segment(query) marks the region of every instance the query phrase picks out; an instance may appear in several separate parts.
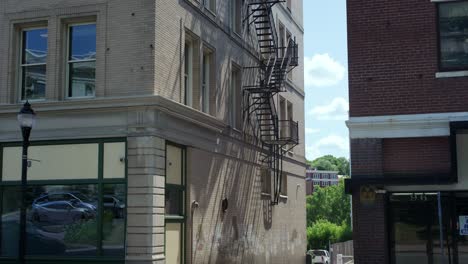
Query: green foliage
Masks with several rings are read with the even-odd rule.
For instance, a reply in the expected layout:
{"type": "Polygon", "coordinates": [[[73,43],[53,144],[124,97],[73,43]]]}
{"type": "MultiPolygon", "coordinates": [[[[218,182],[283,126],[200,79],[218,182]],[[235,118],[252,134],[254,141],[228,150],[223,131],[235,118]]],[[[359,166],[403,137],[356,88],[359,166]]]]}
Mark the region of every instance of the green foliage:
{"type": "Polygon", "coordinates": [[[349,176],[350,173],[349,162],[346,158],[343,157],[337,158],[331,155],[327,155],[320,157],[311,162],[309,160],[308,162],[311,167],[316,168],[319,170],[338,171],[339,176],[340,175],[344,175],[349,176]]]}
{"type": "Polygon", "coordinates": [[[329,241],[332,245],[334,243],[346,241],[351,239],[352,233],[349,224],[343,223],[339,225],[332,223],[326,220],[318,220],[311,226],[307,227],[307,233],[308,247],[311,249],[324,249],[328,247],[329,241]]]}
{"type": "Polygon", "coordinates": [[[342,178],[338,185],[321,188],[318,186],[314,186],[315,192],[311,195],[306,197],[307,223],[308,229],[307,227],[308,248],[326,248],[329,240],[332,243],[346,241],[352,239],[350,212],[350,199],[349,195],[345,194],[344,187],[344,181],[342,178]]]}

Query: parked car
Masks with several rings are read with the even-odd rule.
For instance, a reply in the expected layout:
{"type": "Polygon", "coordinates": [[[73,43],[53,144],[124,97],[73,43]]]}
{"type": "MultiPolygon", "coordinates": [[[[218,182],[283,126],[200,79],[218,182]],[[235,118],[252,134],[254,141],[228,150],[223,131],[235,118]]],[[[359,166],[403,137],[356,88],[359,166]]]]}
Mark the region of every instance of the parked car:
{"type": "Polygon", "coordinates": [[[312,263],[315,264],[330,264],[330,255],[328,251],[326,250],[309,250],[307,253],[307,254],[312,256],[312,263]]]}
{"type": "Polygon", "coordinates": [[[91,219],[95,217],[95,211],[87,207],[81,207],[74,205],[70,202],[66,201],[51,201],[53,202],[37,203],[33,204],[32,209],[32,217],[33,221],[41,222],[45,222],[57,224],[70,224],[82,220],[91,219]]]}
{"type": "Polygon", "coordinates": [[[38,198],[33,201],[33,206],[39,204],[56,201],[65,201],[69,202],[75,207],[82,207],[87,208],[92,210],[96,210],[97,208],[97,202],[90,199],[85,195],[79,192],[59,192],[55,193],[47,193],[42,195],[38,198]]]}
{"type": "Polygon", "coordinates": [[[110,210],[113,214],[115,218],[122,218],[124,217],[124,213],[125,205],[124,203],[114,196],[110,195],[103,195],[103,206],[105,210],[110,210]]]}

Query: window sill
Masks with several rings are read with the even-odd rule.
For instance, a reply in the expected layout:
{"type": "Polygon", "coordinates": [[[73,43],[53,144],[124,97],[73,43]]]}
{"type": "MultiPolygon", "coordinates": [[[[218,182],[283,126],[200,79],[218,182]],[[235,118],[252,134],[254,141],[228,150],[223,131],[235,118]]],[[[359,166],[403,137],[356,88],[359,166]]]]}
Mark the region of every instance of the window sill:
{"type": "Polygon", "coordinates": [[[66,97],[66,100],[83,100],[90,99],[94,99],[97,97],[95,96],[84,96],[80,97],[66,97]]]}
{"type": "Polygon", "coordinates": [[[270,198],[271,196],[271,194],[262,192],[261,195],[262,197],[266,197],[270,198]]]}
{"type": "Polygon", "coordinates": [[[446,78],[463,77],[467,77],[468,75],[468,71],[464,70],[465,71],[456,71],[440,72],[436,72],[435,77],[438,78],[446,78]]]}
{"type": "Polygon", "coordinates": [[[184,217],[183,216],[167,215],[165,217],[166,220],[184,220],[184,217]]]}
{"type": "Polygon", "coordinates": [[[288,196],[286,195],[280,194],[279,198],[280,197],[282,199],[287,200],[288,198],[288,196]]]}

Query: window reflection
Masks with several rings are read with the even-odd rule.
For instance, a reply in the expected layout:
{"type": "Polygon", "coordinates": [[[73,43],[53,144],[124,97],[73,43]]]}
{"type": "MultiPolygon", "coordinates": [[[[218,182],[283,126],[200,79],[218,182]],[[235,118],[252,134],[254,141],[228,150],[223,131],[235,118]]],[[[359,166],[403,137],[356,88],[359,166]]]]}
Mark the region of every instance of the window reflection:
{"type": "Polygon", "coordinates": [[[21,54],[21,100],[41,99],[45,98],[46,80],[47,41],[47,29],[29,29],[23,31],[23,41],[21,54]]]}
{"type": "MultiPolygon", "coordinates": [[[[441,263],[442,260],[448,263],[449,252],[448,247],[449,235],[447,226],[449,223],[449,214],[448,210],[444,210],[443,221],[443,228],[442,232],[444,240],[442,241],[443,251],[442,257],[438,212],[437,195],[433,194],[421,194],[413,195],[392,195],[390,199],[392,235],[393,246],[393,263],[397,264],[430,263],[441,263]]],[[[443,208],[450,208],[446,205],[447,201],[443,197],[443,208]]]]}
{"type": "Polygon", "coordinates": [[[468,66],[468,41],[467,43],[468,35],[468,2],[458,2],[456,3],[444,3],[439,5],[439,17],[441,60],[441,66],[444,68],[460,68],[468,66]]]}
{"type": "Polygon", "coordinates": [[[20,210],[19,212],[21,198],[20,193],[20,187],[3,187],[2,206],[2,216],[0,224],[1,225],[0,256],[7,257],[14,257],[18,255],[19,222],[20,210]]]}
{"type": "Polygon", "coordinates": [[[95,85],[96,53],[96,24],[85,24],[83,25],[73,25],[69,27],[69,40],[70,44],[68,54],[68,59],[69,69],[68,73],[69,97],[91,97],[95,95],[95,85]]]}
{"type": "Polygon", "coordinates": [[[124,242],[125,240],[125,210],[126,206],[125,191],[125,184],[106,184],[103,188],[103,207],[104,211],[103,216],[103,240],[102,244],[103,250],[103,255],[114,255],[124,256],[125,252],[124,242]]]}
{"type": "Polygon", "coordinates": [[[96,255],[97,251],[98,229],[97,231],[98,199],[97,185],[68,185],[66,186],[37,186],[29,188],[28,197],[28,204],[27,217],[28,221],[27,254],[32,255],[96,255]],[[55,244],[47,253],[37,248],[37,245],[45,242],[55,244]]]}
{"type": "Polygon", "coordinates": [[[95,60],[91,62],[84,62],[78,63],[80,62],[70,64],[70,86],[71,88],[69,97],[83,97],[94,96],[95,92],[95,71],[96,65],[95,60]]]}

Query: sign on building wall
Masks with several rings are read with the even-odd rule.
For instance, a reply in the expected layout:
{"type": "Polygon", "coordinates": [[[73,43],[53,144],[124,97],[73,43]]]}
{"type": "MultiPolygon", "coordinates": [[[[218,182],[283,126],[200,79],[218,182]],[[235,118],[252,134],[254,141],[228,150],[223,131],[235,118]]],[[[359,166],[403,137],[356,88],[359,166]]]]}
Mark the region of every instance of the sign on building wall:
{"type": "Polygon", "coordinates": [[[459,223],[460,231],[460,235],[465,236],[467,236],[468,234],[468,215],[462,215],[460,216],[459,217],[459,223]]]}
{"type": "Polygon", "coordinates": [[[375,191],[375,187],[373,186],[366,185],[360,187],[360,200],[362,204],[366,204],[370,205],[374,204],[376,197],[375,191]]]}

